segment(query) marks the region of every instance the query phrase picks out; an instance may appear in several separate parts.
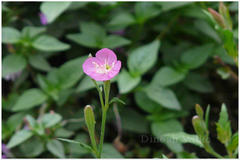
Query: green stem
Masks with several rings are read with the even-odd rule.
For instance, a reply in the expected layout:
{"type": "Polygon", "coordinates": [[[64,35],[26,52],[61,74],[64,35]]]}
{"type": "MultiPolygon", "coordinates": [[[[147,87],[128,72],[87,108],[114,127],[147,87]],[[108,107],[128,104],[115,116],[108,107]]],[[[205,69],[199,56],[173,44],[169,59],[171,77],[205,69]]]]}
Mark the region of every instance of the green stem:
{"type": "Polygon", "coordinates": [[[101,157],[102,149],[104,140],[105,126],[107,114],[107,112],[109,105],[109,101],[110,85],[110,81],[105,81],[104,84],[105,101],[105,105],[102,109],[102,117],[101,132],[100,138],[99,151],[99,155],[101,159],[101,157]]]}
{"type": "Polygon", "coordinates": [[[96,141],[94,136],[95,134],[94,133],[90,133],[90,138],[93,149],[95,152],[96,157],[99,158],[98,155],[97,146],[96,141]]]}
{"type": "Polygon", "coordinates": [[[214,150],[208,142],[204,144],[204,147],[207,152],[213,155],[218,158],[225,158],[221,156],[221,155],[214,151],[214,150]]]}
{"type": "Polygon", "coordinates": [[[110,80],[104,82],[104,86],[105,100],[105,109],[107,110],[109,106],[109,100],[110,86],[110,80]]]}
{"type": "Polygon", "coordinates": [[[228,143],[226,143],[224,144],[228,154],[229,159],[230,158],[234,158],[232,151],[232,149],[231,151],[228,147],[228,143]]]}
{"type": "Polygon", "coordinates": [[[101,132],[100,140],[99,149],[99,158],[101,158],[102,149],[104,140],[105,126],[107,114],[107,110],[104,109],[102,113],[102,117],[101,132]]]}
{"type": "Polygon", "coordinates": [[[94,79],[91,79],[95,85],[98,91],[101,104],[102,110],[104,107],[103,99],[102,92],[99,87],[97,83],[94,79]]]}

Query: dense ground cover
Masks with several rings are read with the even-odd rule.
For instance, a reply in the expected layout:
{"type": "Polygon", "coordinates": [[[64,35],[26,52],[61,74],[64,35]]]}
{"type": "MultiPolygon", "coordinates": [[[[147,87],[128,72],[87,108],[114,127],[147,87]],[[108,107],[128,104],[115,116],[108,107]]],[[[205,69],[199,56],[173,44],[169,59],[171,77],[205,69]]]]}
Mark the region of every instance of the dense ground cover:
{"type": "MultiPolygon", "coordinates": [[[[96,140],[99,144],[101,124],[101,105],[98,97],[98,93],[90,77],[83,73],[82,65],[90,53],[94,56],[99,49],[108,48],[114,51],[121,63],[120,73],[111,80],[111,87],[110,98],[117,97],[109,107],[107,118],[102,157],[107,158],[159,158],[163,157],[174,158],[194,158],[219,157],[224,156],[232,158],[237,156],[238,136],[238,2],[221,3],[215,2],[70,2],[16,2],[2,2],[2,152],[5,157],[21,158],[25,157],[38,158],[71,158],[94,157],[89,150],[77,144],[64,141],[57,138],[66,138],[84,143],[91,144],[84,118],[84,109],[85,105],[91,105],[94,111],[96,122],[96,140]]],[[[102,86],[102,82],[97,83],[102,86]]]]}

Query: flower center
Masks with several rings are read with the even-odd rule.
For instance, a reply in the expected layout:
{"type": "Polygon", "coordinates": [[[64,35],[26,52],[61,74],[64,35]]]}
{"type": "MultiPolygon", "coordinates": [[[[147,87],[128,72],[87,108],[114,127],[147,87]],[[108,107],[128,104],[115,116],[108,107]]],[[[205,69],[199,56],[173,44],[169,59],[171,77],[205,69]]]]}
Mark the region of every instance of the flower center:
{"type": "Polygon", "coordinates": [[[115,63],[113,61],[112,65],[109,65],[109,64],[105,62],[105,64],[104,65],[100,65],[95,62],[91,62],[95,65],[96,71],[98,73],[107,73],[114,67],[115,63]]]}
{"type": "Polygon", "coordinates": [[[110,67],[107,63],[106,66],[106,70],[110,70],[111,69],[111,65],[110,67]]]}

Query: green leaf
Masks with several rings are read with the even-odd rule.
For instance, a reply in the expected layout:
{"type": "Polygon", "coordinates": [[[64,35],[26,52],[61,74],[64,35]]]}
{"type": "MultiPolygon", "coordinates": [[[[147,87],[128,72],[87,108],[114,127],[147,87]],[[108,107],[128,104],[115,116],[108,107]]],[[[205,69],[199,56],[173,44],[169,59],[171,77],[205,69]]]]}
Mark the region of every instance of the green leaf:
{"type": "Polygon", "coordinates": [[[195,155],[197,154],[193,152],[191,153],[189,153],[184,151],[183,152],[177,153],[177,158],[190,159],[194,159],[199,158],[195,155]]]}
{"type": "Polygon", "coordinates": [[[165,155],[163,154],[162,154],[162,158],[167,159],[169,158],[165,155]]]}
{"type": "Polygon", "coordinates": [[[211,44],[207,44],[199,47],[195,47],[188,50],[184,52],[181,58],[182,63],[183,63],[189,67],[187,68],[193,69],[197,68],[204,64],[207,60],[208,56],[212,54],[213,50],[213,45],[211,44]]]}
{"type": "Polygon", "coordinates": [[[162,109],[161,105],[160,105],[154,101],[153,101],[147,96],[145,92],[135,92],[134,96],[135,98],[135,100],[138,106],[145,111],[151,113],[155,112],[162,109]]]}
{"type": "Polygon", "coordinates": [[[157,122],[159,121],[163,121],[176,118],[183,117],[184,117],[188,115],[188,111],[177,111],[162,109],[163,110],[158,110],[152,113],[151,115],[147,116],[147,119],[151,121],[157,122]],[[159,116],[160,115],[162,116],[159,116]]]}
{"type": "Polygon", "coordinates": [[[162,8],[161,8],[163,12],[169,11],[175,9],[182,7],[186,5],[188,5],[192,3],[193,2],[173,2],[175,3],[171,2],[159,2],[158,4],[162,6],[162,8]]]}
{"type": "Polygon", "coordinates": [[[220,142],[224,144],[228,144],[231,139],[231,136],[232,134],[230,121],[228,120],[228,116],[227,109],[225,104],[222,104],[220,115],[218,122],[216,123],[217,127],[217,137],[220,142]]]}
{"type": "MultiPolygon", "coordinates": [[[[85,76],[81,81],[78,86],[76,90],[76,92],[84,92],[93,88],[95,88],[95,86],[90,77],[89,76],[85,76]]],[[[96,83],[99,85],[103,85],[103,83],[99,81],[96,83]]]]}
{"type": "Polygon", "coordinates": [[[73,88],[69,88],[67,89],[61,90],[58,95],[59,97],[58,101],[57,99],[57,104],[59,107],[63,106],[74,92],[74,89],[73,88]]]}
{"type": "Polygon", "coordinates": [[[23,130],[25,129],[21,130],[17,132],[12,136],[7,145],[7,148],[11,149],[12,148],[22,143],[31,137],[33,134],[31,131],[27,130],[23,130]]]}
{"type": "MultiPolygon", "coordinates": [[[[76,155],[75,158],[81,157],[86,154],[89,154],[94,152],[90,146],[89,145],[85,145],[83,144],[87,144],[89,141],[89,135],[85,133],[80,133],[75,136],[74,141],[78,143],[79,141],[81,144],[78,144],[69,142],[68,145],[69,150],[72,154],[76,155]],[[81,145],[82,143],[83,145],[81,145]]],[[[74,158],[73,156],[72,158],[74,158]]]]}
{"type": "Polygon", "coordinates": [[[228,54],[225,48],[222,47],[224,46],[220,46],[216,48],[214,54],[215,55],[219,57],[223,62],[231,65],[235,65],[235,63],[233,57],[232,57],[229,55],[228,54]]]}
{"type": "Polygon", "coordinates": [[[141,75],[145,73],[150,69],[151,69],[156,62],[157,60],[158,52],[160,45],[160,41],[156,40],[151,43],[135,49],[130,53],[128,59],[127,64],[128,62],[128,67],[130,71],[133,75],[137,76],[141,75]]]}
{"type": "Polygon", "coordinates": [[[112,103],[117,102],[122,104],[125,105],[126,103],[120,99],[116,97],[115,97],[113,98],[112,98],[109,104],[110,105],[112,103]]]}
{"type": "Polygon", "coordinates": [[[43,154],[44,148],[44,144],[41,140],[40,138],[35,136],[36,137],[31,137],[33,138],[29,139],[24,143],[20,145],[20,149],[22,153],[23,152],[25,156],[26,157],[31,158],[39,156],[42,152],[43,154]]]}
{"type": "Polygon", "coordinates": [[[50,65],[47,60],[43,59],[45,58],[39,54],[33,54],[35,55],[31,55],[29,58],[29,61],[30,65],[37,69],[41,70],[42,71],[50,71],[52,69],[50,65]]]}
{"type": "Polygon", "coordinates": [[[71,2],[43,2],[40,7],[41,12],[46,16],[48,24],[49,23],[51,23],[65,11],[70,6],[71,2]]]}
{"type": "Polygon", "coordinates": [[[13,131],[21,124],[24,118],[27,113],[25,112],[18,112],[20,113],[16,113],[12,115],[9,117],[8,117],[7,121],[7,125],[11,127],[9,128],[13,131]]]}
{"type": "Polygon", "coordinates": [[[40,122],[42,123],[45,128],[49,128],[55,125],[61,121],[62,120],[62,116],[60,114],[54,113],[46,113],[48,114],[44,114],[43,117],[42,117],[40,122]]]}
{"type": "Polygon", "coordinates": [[[223,18],[224,19],[224,23],[226,27],[228,30],[232,30],[232,22],[231,17],[229,12],[228,7],[225,6],[223,2],[222,1],[219,5],[219,12],[223,18]]]}
{"type": "Polygon", "coordinates": [[[67,38],[77,43],[86,47],[101,48],[111,48],[111,49],[129,44],[130,42],[130,41],[122,37],[116,35],[112,35],[108,36],[107,37],[105,29],[103,28],[99,25],[95,23],[91,22],[82,22],[80,25],[80,26],[82,33],[72,34],[67,35],[67,38]]]}
{"type": "Polygon", "coordinates": [[[80,1],[82,2],[80,3],[76,1],[77,2],[75,2],[73,1],[68,9],[69,10],[77,10],[84,7],[89,3],[87,2],[80,1]]]}
{"type": "Polygon", "coordinates": [[[163,136],[163,139],[168,140],[177,141],[175,142],[184,143],[190,143],[196,145],[200,147],[203,147],[203,145],[201,141],[200,141],[198,136],[196,135],[190,134],[183,132],[175,132],[173,133],[164,134],[163,136]]]}
{"type": "Polygon", "coordinates": [[[238,147],[238,133],[237,132],[232,136],[231,140],[227,146],[227,148],[232,154],[238,147]]]}
{"type": "Polygon", "coordinates": [[[179,72],[176,70],[170,67],[166,66],[161,68],[154,74],[154,75],[153,79],[151,83],[153,83],[153,84],[165,87],[171,85],[175,84],[181,81],[185,78],[185,73],[181,72],[179,72]]]}
{"type": "Polygon", "coordinates": [[[111,35],[107,37],[103,40],[102,48],[108,48],[112,49],[123,46],[130,44],[130,40],[124,38],[120,36],[115,35],[111,35]]]}
{"type": "Polygon", "coordinates": [[[229,78],[231,76],[229,70],[227,68],[221,67],[217,69],[218,76],[219,74],[223,80],[224,78],[224,80],[229,78]]]}
{"type": "Polygon", "coordinates": [[[41,104],[47,100],[47,96],[39,89],[35,89],[35,88],[33,89],[25,90],[23,94],[19,97],[16,103],[13,107],[13,111],[20,111],[30,109],[36,106],[41,104]]]}
{"type": "Polygon", "coordinates": [[[214,90],[213,86],[211,84],[208,80],[208,79],[204,77],[199,74],[193,73],[189,73],[191,74],[188,74],[184,81],[184,85],[186,85],[189,89],[202,93],[206,93],[213,92],[214,90]]]}
{"type": "Polygon", "coordinates": [[[87,57],[85,56],[77,58],[76,58],[72,60],[68,61],[59,68],[57,72],[57,78],[59,82],[62,89],[66,89],[71,87],[76,84],[78,80],[82,77],[83,73],[82,66],[83,62],[85,61],[87,57]]]}
{"type": "Polygon", "coordinates": [[[169,141],[164,137],[168,134],[172,133],[183,132],[183,127],[182,127],[181,123],[174,119],[171,119],[171,120],[159,122],[153,122],[151,126],[152,134],[156,137],[161,141],[167,145],[172,151],[176,153],[176,152],[180,152],[184,149],[183,148],[181,144],[181,143],[174,141],[169,141]]]}
{"type": "Polygon", "coordinates": [[[133,76],[129,73],[124,69],[123,69],[119,75],[117,81],[118,87],[121,94],[122,94],[126,93],[130,91],[134,88],[140,83],[141,79],[140,75],[139,77],[131,77],[133,76]]]}
{"type": "Polygon", "coordinates": [[[21,35],[23,36],[21,37],[27,37],[34,38],[40,34],[45,32],[46,30],[46,28],[44,27],[40,27],[30,26],[26,26],[22,31],[21,35]]]}
{"type": "Polygon", "coordinates": [[[210,105],[208,105],[206,110],[205,117],[206,128],[208,128],[209,117],[210,113],[210,105]]]}
{"type": "Polygon", "coordinates": [[[103,28],[99,25],[97,23],[91,22],[81,22],[80,24],[80,28],[82,32],[83,33],[89,36],[90,37],[94,37],[94,38],[97,42],[100,41],[100,42],[103,41],[103,40],[106,36],[106,32],[104,28],[103,28]]]}
{"type": "Polygon", "coordinates": [[[152,18],[156,16],[161,12],[161,8],[158,6],[154,4],[156,3],[146,2],[138,2],[137,4],[136,2],[135,8],[134,8],[137,20],[140,23],[142,23],[148,19],[152,18]]]}
{"type": "Polygon", "coordinates": [[[221,40],[217,33],[206,21],[202,20],[197,20],[194,22],[194,26],[201,32],[208,36],[214,40],[218,43],[222,42],[221,41],[221,40]]]}
{"type": "Polygon", "coordinates": [[[55,137],[69,138],[70,137],[74,134],[74,132],[66,129],[64,128],[60,128],[56,130],[55,133],[55,137]]]}
{"type": "Polygon", "coordinates": [[[115,148],[112,144],[106,143],[103,145],[103,148],[101,158],[123,158],[123,157],[115,148]]]}
{"type": "Polygon", "coordinates": [[[238,54],[237,48],[234,40],[233,32],[232,32],[229,30],[222,30],[223,39],[224,43],[224,47],[226,50],[228,55],[234,58],[235,59],[237,58],[238,54]]]}
{"type": "Polygon", "coordinates": [[[25,117],[30,127],[34,129],[36,127],[37,123],[37,121],[30,115],[28,115],[25,117]]]}
{"type": "Polygon", "coordinates": [[[66,50],[70,48],[70,45],[66,44],[62,42],[61,42],[55,38],[47,35],[43,35],[39,37],[33,42],[33,47],[39,50],[49,52],[53,52],[62,51],[66,50]]]}
{"type": "Polygon", "coordinates": [[[135,19],[134,18],[130,13],[124,12],[119,12],[118,14],[114,15],[108,24],[110,30],[111,29],[112,31],[112,28],[115,28],[115,30],[123,29],[128,26],[134,23],[135,23],[135,19]]]}
{"type": "Polygon", "coordinates": [[[195,109],[198,116],[199,116],[202,121],[203,119],[203,117],[204,113],[202,107],[198,104],[196,104],[195,109]]]}
{"type": "MultiPolygon", "coordinates": [[[[59,95],[59,89],[57,85],[58,81],[56,82],[50,79],[49,76],[50,75],[53,73],[55,73],[53,69],[52,71],[50,71],[47,77],[48,78],[46,78],[39,74],[37,76],[37,80],[38,84],[45,93],[49,95],[49,96],[55,100],[58,100],[59,96],[58,93],[59,95]]],[[[56,74],[55,76],[57,77],[56,74]]]]}
{"type": "Polygon", "coordinates": [[[53,139],[53,140],[48,141],[47,146],[48,151],[49,151],[54,155],[59,158],[65,158],[64,149],[63,145],[60,141],[56,140],[53,139]]]}
{"type": "MultiPolygon", "coordinates": [[[[71,34],[67,35],[67,38],[77,43],[86,47],[97,48],[103,48],[104,39],[106,39],[106,32],[104,28],[103,28],[99,25],[93,22],[83,22],[80,24],[80,28],[82,32],[83,33],[71,34]]],[[[105,43],[107,45],[109,45],[110,48],[112,44],[108,44],[110,43],[107,39],[105,43]]],[[[125,40],[123,44],[127,42],[125,40]]],[[[122,40],[120,44],[123,42],[122,40]]],[[[111,40],[110,38],[109,40],[111,40]]]]}
{"type": "Polygon", "coordinates": [[[92,148],[88,145],[87,145],[84,143],[74,140],[67,139],[63,138],[56,138],[59,140],[70,143],[78,144],[82,147],[90,151],[92,151],[92,148]]]}
{"type": "Polygon", "coordinates": [[[20,40],[20,36],[21,36],[19,31],[14,28],[8,27],[3,27],[2,30],[2,43],[16,43],[20,40]]]}
{"type": "Polygon", "coordinates": [[[80,33],[76,34],[68,34],[67,37],[68,39],[73,41],[77,43],[86,47],[97,48],[98,48],[99,44],[93,36],[89,36],[88,34],[80,33]]]}
{"type": "Polygon", "coordinates": [[[165,88],[162,87],[157,85],[150,85],[145,89],[145,93],[146,91],[148,97],[152,100],[156,102],[164,107],[169,109],[180,110],[181,108],[181,106],[177,98],[172,90],[165,88]]]}
{"type": "Polygon", "coordinates": [[[103,28],[99,25],[93,22],[83,22],[80,24],[80,28],[82,32],[83,33],[71,34],[67,35],[67,38],[77,43],[86,47],[97,48],[102,48],[103,42],[106,37],[106,32],[104,28],[103,28]]]}
{"type": "Polygon", "coordinates": [[[132,109],[128,108],[122,108],[124,109],[120,112],[122,124],[123,129],[127,131],[139,133],[148,133],[148,122],[145,117],[141,114],[132,109]],[[142,125],[139,125],[140,124],[142,125]]]}
{"type": "Polygon", "coordinates": [[[18,72],[22,70],[26,67],[27,63],[25,58],[23,56],[16,54],[10,54],[3,58],[2,67],[3,67],[2,70],[2,76],[5,77],[8,75],[18,72]]]}
{"type": "Polygon", "coordinates": [[[13,93],[9,93],[6,97],[2,97],[2,109],[5,111],[11,111],[11,110],[19,96],[19,94],[15,92],[11,92],[13,93]]]}

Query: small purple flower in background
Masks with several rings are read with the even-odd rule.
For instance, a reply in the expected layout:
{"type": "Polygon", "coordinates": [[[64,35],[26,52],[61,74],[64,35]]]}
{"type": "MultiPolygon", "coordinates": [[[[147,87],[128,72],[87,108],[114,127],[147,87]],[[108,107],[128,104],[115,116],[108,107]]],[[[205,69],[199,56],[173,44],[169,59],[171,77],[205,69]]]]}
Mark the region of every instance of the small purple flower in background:
{"type": "Polygon", "coordinates": [[[113,31],[110,33],[117,35],[123,36],[125,34],[125,30],[116,30],[118,31],[113,31]]]}
{"type": "Polygon", "coordinates": [[[45,14],[43,13],[39,13],[40,21],[42,25],[47,25],[48,21],[47,23],[47,18],[45,14]]]}
{"type": "Polygon", "coordinates": [[[93,79],[97,81],[106,81],[111,79],[116,76],[119,72],[121,67],[121,61],[117,60],[117,58],[114,52],[111,50],[107,48],[105,48],[100,50],[96,53],[96,57],[89,57],[88,60],[87,58],[83,64],[83,69],[84,73],[91,77],[93,79]]]}
{"type": "Polygon", "coordinates": [[[7,158],[6,154],[7,156],[10,152],[8,148],[7,148],[5,144],[2,143],[2,158],[7,158]]]}
{"type": "Polygon", "coordinates": [[[8,81],[15,81],[19,76],[20,78],[20,76],[22,72],[23,71],[18,71],[20,72],[16,72],[5,76],[4,79],[8,81]]]}

